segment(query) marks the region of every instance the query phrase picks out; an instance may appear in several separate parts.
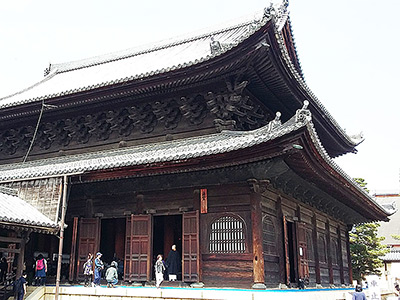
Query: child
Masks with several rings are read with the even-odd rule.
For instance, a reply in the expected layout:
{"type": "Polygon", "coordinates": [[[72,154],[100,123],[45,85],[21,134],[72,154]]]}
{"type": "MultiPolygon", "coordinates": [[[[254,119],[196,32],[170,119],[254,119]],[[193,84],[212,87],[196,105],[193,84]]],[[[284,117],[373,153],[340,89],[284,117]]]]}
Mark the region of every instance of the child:
{"type": "Polygon", "coordinates": [[[112,260],[111,265],[107,270],[106,273],[107,287],[110,288],[114,288],[117,283],[118,283],[117,264],[114,260],[113,262],[112,260]]]}
{"type": "Polygon", "coordinates": [[[93,284],[92,280],[93,272],[93,255],[90,253],[89,252],[87,259],[87,260],[83,266],[84,274],[84,285],[85,287],[92,286],[93,284]]]}
{"type": "Polygon", "coordinates": [[[157,256],[157,260],[154,267],[155,269],[156,282],[156,286],[158,289],[163,280],[165,268],[164,264],[162,260],[162,255],[160,254],[157,256]]]}

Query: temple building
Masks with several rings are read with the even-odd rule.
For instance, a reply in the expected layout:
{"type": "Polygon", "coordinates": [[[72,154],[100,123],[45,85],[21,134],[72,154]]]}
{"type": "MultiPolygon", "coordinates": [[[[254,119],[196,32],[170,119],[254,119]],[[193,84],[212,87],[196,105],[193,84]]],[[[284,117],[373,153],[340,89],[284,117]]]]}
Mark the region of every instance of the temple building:
{"type": "MultiPolygon", "coordinates": [[[[158,253],[167,256],[174,243],[183,261],[178,279],[186,283],[202,283],[206,286],[227,286],[257,288],[295,286],[302,280],[310,286],[342,286],[352,283],[348,231],[354,223],[387,220],[389,213],[364,191],[334,162],[333,158],[355,151],[363,137],[347,135],[306,84],[295,47],[286,0],[248,17],[193,35],[154,44],[151,48],[138,48],[84,60],[50,65],[42,81],[15,94],[0,99],[0,186],[11,190],[57,225],[64,215],[66,224],[63,253],[69,257],[68,279],[73,282],[82,279],[82,267],[88,253],[102,252],[104,261],[109,263],[116,258],[123,267],[123,280],[129,283],[154,281],[153,264],[158,253]],[[63,192],[66,196],[66,211],[61,203],[63,192]]],[[[58,252],[58,239],[51,236],[33,235],[25,247],[30,254],[39,249],[51,257],[58,252]]]]}

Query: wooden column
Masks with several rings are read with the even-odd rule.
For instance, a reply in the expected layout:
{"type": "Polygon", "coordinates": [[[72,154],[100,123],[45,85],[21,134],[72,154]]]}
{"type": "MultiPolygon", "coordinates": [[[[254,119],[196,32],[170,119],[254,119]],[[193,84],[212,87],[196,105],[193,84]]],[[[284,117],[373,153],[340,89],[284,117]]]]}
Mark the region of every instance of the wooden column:
{"type": "Polygon", "coordinates": [[[73,219],[72,234],[72,239],[70,255],[69,274],[69,281],[71,282],[76,278],[75,276],[76,256],[77,234],[78,232],[78,217],[74,217],[73,219]]]}
{"type": "Polygon", "coordinates": [[[342,244],[341,233],[340,226],[337,227],[338,243],[338,254],[337,252],[338,257],[338,261],[340,268],[340,274],[341,284],[344,284],[344,272],[343,261],[342,244]]]}
{"type": "Polygon", "coordinates": [[[285,256],[284,239],[285,239],[284,235],[282,233],[284,232],[283,223],[283,219],[282,202],[281,197],[278,197],[276,204],[277,219],[279,220],[278,224],[279,228],[279,232],[281,232],[280,236],[281,238],[280,243],[278,243],[278,247],[280,255],[279,256],[279,268],[280,280],[280,284],[284,284],[287,288],[286,283],[286,278],[285,274],[286,269],[285,256]]]}
{"type": "Polygon", "coordinates": [[[23,232],[21,235],[21,240],[19,244],[19,248],[20,252],[18,254],[18,261],[16,275],[16,279],[18,279],[22,274],[24,266],[25,248],[26,243],[29,236],[29,233],[27,232],[23,232]]]}
{"type": "MultiPolygon", "coordinates": [[[[200,202],[201,198],[200,191],[199,189],[195,189],[193,192],[193,205],[194,211],[200,211],[200,202]]],[[[198,270],[199,268],[198,277],[198,281],[201,282],[202,282],[202,267],[203,263],[202,258],[202,250],[199,244],[198,255],[198,265],[199,263],[198,270]]],[[[201,215],[203,214],[199,214],[198,227],[199,225],[199,239],[200,237],[201,219],[201,215]]]]}
{"type": "Polygon", "coordinates": [[[313,231],[312,238],[314,246],[313,248],[314,250],[315,264],[316,284],[321,284],[321,276],[320,269],[319,254],[318,243],[317,226],[316,215],[314,214],[312,218],[313,231]]]}
{"type": "Polygon", "coordinates": [[[326,224],[325,222],[326,236],[327,254],[328,263],[329,277],[329,282],[332,286],[334,282],[333,279],[333,275],[332,258],[331,243],[330,224],[329,220],[328,218],[326,224]]]}
{"type": "Polygon", "coordinates": [[[261,193],[264,191],[262,185],[260,188],[260,182],[254,179],[250,179],[248,182],[252,190],[250,197],[251,214],[252,228],[252,235],[253,257],[253,282],[254,280],[253,288],[266,288],[265,283],[264,263],[263,248],[262,223],[261,193]]]}
{"type": "Polygon", "coordinates": [[[346,245],[348,261],[349,275],[349,284],[352,284],[353,280],[352,266],[351,261],[350,249],[349,238],[349,232],[352,228],[351,224],[347,229],[348,229],[346,233],[346,245]]]}

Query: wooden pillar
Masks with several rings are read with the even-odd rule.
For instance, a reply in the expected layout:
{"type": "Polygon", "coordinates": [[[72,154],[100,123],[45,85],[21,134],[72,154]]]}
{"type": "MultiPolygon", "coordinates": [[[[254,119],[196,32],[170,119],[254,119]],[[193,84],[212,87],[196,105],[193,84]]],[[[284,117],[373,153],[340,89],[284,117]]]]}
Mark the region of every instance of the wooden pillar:
{"type": "Polygon", "coordinates": [[[352,284],[353,280],[352,266],[351,261],[350,249],[349,236],[349,232],[352,228],[351,224],[347,229],[348,229],[346,233],[346,245],[348,261],[349,277],[349,284],[352,284]]]}
{"type": "Polygon", "coordinates": [[[17,265],[16,276],[17,280],[22,274],[24,267],[25,248],[27,240],[29,236],[29,233],[23,231],[19,245],[18,261],[17,265]]]}
{"type": "Polygon", "coordinates": [[[254,280],[253,288],[266,288],[265,283],[264,263],[263,248],[262,223],[261,193],[263,192],[262,188],[259,181],[252,179],[248,181],[252,190],[250,197],[251,214],[252,228],[252,235],[253,257],[253,282],[254,280]]]}
{"type": "Polygon", "coordinates": [[[317,226],[316,215],[314,214],[312,218],[313,231],[312,238],[314,246],[313,249],[314,249],[315,265],[316,284],[319,285],[321,285],[321,274],[320,270],[319,253],[320,249],[318,249],[318,241],[317,226]]]}
{"type": "Polygon", "coordinates": [[[278,197],[275,208],[276,208],[277,218],[279,221],[278,223],[279,229],[276,231],[282,233],[278,236],[281,238],[277,246],[279,255],[279,276],[280,284],[286,284],[285,269],[285,263],[284,246],[283,248],[284,242],[284,235],[282,234],[284,230],[283,227],[283,221],[282,202],[281,197],[278,197]]]}
{"type": "Polygon", "coordinates": [[[329,282],[332,286],[334,282],[333,279],[333,273],[332,258],[331,243],[330,224],[329,220],[328,218],[326,223],[325,224],[326,234],[326,238],[327,244],[326,242],[327,248],[327,256],[328,262],[329,278],[329,282]]]}
{"type": "Polygon", "coordinates": [[[340,276],[341,284],[344,284],[344,272],[343,261],[342,244],[341,233],[340,226],[337,227],[338,245],[338,254],[337,252],[338,257],[338,261],[340,268],[340,276]]]}
{"type": "Polygon", "coordinates": [[[78,217],[74,217],[73,219],[72,234],[72,239],[70,255],[69,274],[69,281],[71,282],[76,278],[75,276],[76,256],[77,236],[78,230],[78,217]]]}

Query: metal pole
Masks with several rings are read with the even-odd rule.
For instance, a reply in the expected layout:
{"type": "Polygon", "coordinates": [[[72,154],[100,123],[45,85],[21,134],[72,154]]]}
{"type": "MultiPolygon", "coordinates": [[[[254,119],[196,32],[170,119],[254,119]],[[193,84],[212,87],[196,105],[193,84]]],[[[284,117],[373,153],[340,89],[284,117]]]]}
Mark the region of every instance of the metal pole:
{"type": "Polygon", "coordinates": [[[55,300],[58,300],[59,292],[60,279],[61,273],[62,253],[64,234],[65,215],[66,213],[66,205],[68,186],[68,179],[67,175],[64,175],[63,186],[62,210],[61,213],[60,229],[58,258],[57,269],[56,281],[55,296],[55,300]]]}

